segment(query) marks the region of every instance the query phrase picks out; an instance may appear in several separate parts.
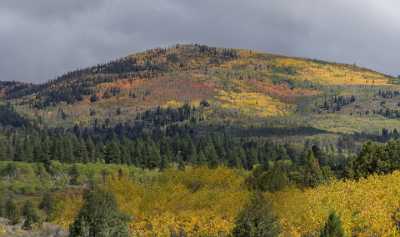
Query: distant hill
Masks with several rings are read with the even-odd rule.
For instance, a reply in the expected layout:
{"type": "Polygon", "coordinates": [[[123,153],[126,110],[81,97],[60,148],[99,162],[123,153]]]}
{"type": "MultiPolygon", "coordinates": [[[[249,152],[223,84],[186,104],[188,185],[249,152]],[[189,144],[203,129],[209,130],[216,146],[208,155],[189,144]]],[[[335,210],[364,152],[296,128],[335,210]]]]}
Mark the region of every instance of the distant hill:
{"type": "Polygon", "coordinates": [[[230,49],[210,47],[202,45],[177,45],[170,48],[158,48],[135,54],[107,63],[71,72],[43,84],[36,85],[13,82],[0,82],[0,92],[4,99],[13,104],[18,112],[47,126],[72,126],[76,124],[83,126],[89,126],[96,122],[121,123],[133,121],[146,113],[162,108],[179,108],[187,104],[196,109],[196,119],[209,123],[234,123],[248,125],[266,124],[277,127],[298,127],[309,126],[331,132],[349,133],[370,130],[378,131],[383,127],[393,128],[400,125],[397,119],[400,115],[400,88],[393,77],[354,65],[340,64],[317,60],[289,57],[241,49],[230,49]]]}

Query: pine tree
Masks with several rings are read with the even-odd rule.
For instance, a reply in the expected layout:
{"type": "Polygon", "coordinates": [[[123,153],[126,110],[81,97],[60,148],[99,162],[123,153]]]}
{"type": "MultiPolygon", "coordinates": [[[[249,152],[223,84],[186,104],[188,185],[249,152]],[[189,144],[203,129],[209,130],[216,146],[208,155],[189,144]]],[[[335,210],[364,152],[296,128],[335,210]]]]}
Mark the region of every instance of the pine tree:
{"type": "Polygon", "coordinates": [[[250,201],[239,214],[236,219],[234,228],[232,232],[232,237],[272,237],[279,236],[280,230],[279,223],[275,215],[272,210],[270,203],[263,197],[261,193],[257,193],[252,196],[250,201]]]}
{"type": "Polygon", "coordinates": [[[114,163],[118,164],[121,163],[121,153],[116,141],[113,141],[111,142],[105,146],[104,153],[104,158],[106,163],[109,164],[114,163]]]}
{"type": "Polygon", "coordinates": [[[27,162],[32,162],[33,160],[33,150],[32,141],[30,139],[26,138],[25,137],[23,145],[24,147],[23,146],[25,156],[24,160],[27,162]]]}
{"type": "Polygon", "coordinates": [[[0,193],[0,217],[5,217],[5,204],[3,198],[3,197],[0,193]]]}
{"type": "Polygon", "coordinates": [[[22,211],[22,215],[24,216],[25,220],[23,224],[23,228],[28,230],[32,229],[32,226],[33,224],[38,222],[39,220],[39,216],[36,209],[31,201],[27,201],[24,205],[22,211]]]}
{"type": "Polygon", "coordinates": [[[16,141],[15,152],[15,156],[14,160],[17,161],[25,161],[26,154],[25,153],[23,142],[21,139],[19,139],[16,141]]]}
{"type": "Polygon", "coordinates": [[[78,167],[75,165],[74,165],[70,168],[69,172],[70,180],[70,185],[79,185],[79,179],[80,173],[78,167]]]}
{"type": "Polygon", "coordinates": [[[96,152],[96,147],[92,139],[88,138],[90,139],[87,139],[86,143],[88,154],[88,158],[90,162],[95,162],[97,161],[96,152]]]}
{"type": "Polygon", "coordinates": [[[304,179],[303,184],[306,186],[310,187],[314,187],[318,185],[323,182],[324,178],[318,161],[315,157],[313,150],[309,150],[306,155],[305,157],[304,164],[304,179]]]}
{"type": "Polygon", "coordinates": [[[20,214],[16,204],[15,203],[12,199],[9,199],[7,202],[6,201],[4,213],[5,211],[5,217],[9,220],[12,225],[19,223],[20,219],[20,214]]]}
{"type": "Polygon", "coordinates": [[[321,231],[320,236],[321,237],[343,237],[345,236],[344,231],[342,227],[341,221],[338,215],[334,212],[332,212],[329,216],[327,221],[325,224],[325,225],[321,231]]]}
{"type": "Polygon", "coordinates": [[[129,237],[128,224],[130,218],[119,211],[116,200],[112,193],[99,189],[95,189],[85,194],[84,200],[84,204],[74,222],[70,227],[70,237],[129,237]]]}
{"type": "Polygon", "coordinates": [[[0,161],[5,161],[7,158],[7,152],[6,139],[0,138],[0,161]]]}
{"type": "Polygon", "coordinates": [[[71,138],[69,137],[71,136],[66,136],[63,140],[63,149],[64,153],[62,155],[61,161],[64,162],[68,163],[72,163],[75,159],[74,154],[74,150],[71,138]]]}
{"type": "Polygon", "coordinates": [[[159,149],[154,142],[150,141],[146,144],[145,157],[147,158],[146,167],[152,169],[156,168],[160,166],[161,159],[159,151],[159,149]]]}
{"type": "Polygon", "coordinates": [[[205,154],[207,161],[209,167],[212,168],[216,168],[218,165],[218,158],[214,145],[210,142],[205,148],[204,154],[205,154]]]}
{"type": "Polygon", "coordinates": [[[39,208],[41,209],[45,212],[47,216],[46,220],[49,221],[53,220],[53,215],[55,211],[56,205],[55,200],[51,194],[50,193],[46,193],[43,197],[41,203],[40,201],[39,208]]]}
{"type": "Polygon", "coordinates": [[[88,152],[85,141],[82,139],[78,140],[78,142],[75,157],[76,157],[76,161],[79,162],[85,163],[89,162],[89,157],[88,152]]]}

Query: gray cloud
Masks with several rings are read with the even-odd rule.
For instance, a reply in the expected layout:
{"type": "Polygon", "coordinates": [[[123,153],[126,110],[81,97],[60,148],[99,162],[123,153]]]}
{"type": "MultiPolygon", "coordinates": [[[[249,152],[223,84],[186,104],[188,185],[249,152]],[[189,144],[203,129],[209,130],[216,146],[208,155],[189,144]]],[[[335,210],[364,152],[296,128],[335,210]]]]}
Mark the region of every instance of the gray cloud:
{"type": "Polygon", "coordinates": [[[58,0],[1,0],[0,5],[0,80],[15,80],[37,82],[43,82],[67,71],[103,62],[138,51],[159,46],[167,46],[177,43],[200,43],[223,47],[250,48],[275,53],[353,63],[394,75],[400,74],[400,62],[398,54],[400,50],[400,13],[400,2],[396,0],[337,0],[331,1],[309,0],[182,0],[58,0]]]}

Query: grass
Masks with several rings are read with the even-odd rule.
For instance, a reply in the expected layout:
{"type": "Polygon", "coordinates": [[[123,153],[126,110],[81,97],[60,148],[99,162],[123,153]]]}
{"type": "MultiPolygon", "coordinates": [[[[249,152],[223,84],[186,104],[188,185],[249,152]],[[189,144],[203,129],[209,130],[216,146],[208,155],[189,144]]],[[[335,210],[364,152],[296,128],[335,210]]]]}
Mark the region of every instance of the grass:
{"type": "Polygon", "coordinates": [[[377,115],[361,116],[356,115],[350,116],[351,115],[328,114],[323,115],[315,115],[303,119],[310,121],[309,123],[314,127],[320,129],[335,133],[343,133],[350,134],[356,132],[379,133],[385,128],[392,130],[400,127],[400,120],[394,119],[387,119],[381,116],[377,115]]]}

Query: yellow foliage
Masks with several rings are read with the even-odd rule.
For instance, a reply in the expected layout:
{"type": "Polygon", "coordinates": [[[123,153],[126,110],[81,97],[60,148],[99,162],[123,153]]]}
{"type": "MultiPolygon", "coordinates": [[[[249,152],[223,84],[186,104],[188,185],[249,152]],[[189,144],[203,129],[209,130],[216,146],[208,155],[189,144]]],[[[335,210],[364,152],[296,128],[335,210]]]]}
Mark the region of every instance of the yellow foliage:
{"type": "Polygon", "coordinates": [[[329,63],[320,62],[320,63],[311,60],[307,60],[299,58],[293,58],[264,54],[253,54],[244,51],[240,53],[244,57],[229,61],[221,65],[221,68],[229,70],[237,68],[246,68],[253,71],[256,65],[264,69],[261,72],[265,73],[266,78],[275,74],[281,74],[289,79],[301,81],[309,81],[325,85],[376,85],[390,85],[389,78],[383,74],[349,65],[329,63]],[[284,69],[289,69],[294,70],[292,75],[284,69]],[[270,56],[269,60],[265,60],[265,56],[270,56]]]}
{"type": "Polygon", "coordinates": [[[315,82],[322,84],[333,85],[388,85],[389,81],[387,77],[382,74],[378,73],[368,70],[364,70],[354,67],[348,65],[336,64],[323,64],[310,61],[302,59],[290,58],[278,58],[274,61],[273,65],[280,67],[291,67],[296,70],[296,74],[293,79],[303,80],[307,80],[315,82]]]}
{"type": "MultiPolygon", "coordinates": [[[[168,170],[162,173],[153,180],[144,182],[134,181],[127,177],[110,179],[104,187],[114,193],[121,210],[133,217],[130,229],[135,236],[170,236],[171,232],[183,231],[189,236],[226,236],[233,227],[233,223],[239,209],[248,200],[248,192],[243,186],[243,176],[236,171],[225,168],[218,168],[213,170],[206,168],[201,167],[197,168],[187,168],[186,171],[168,170]]],[[[63,202],[64,212],[59,214],[61,220],[55,222],[61,224],[67,228],[80,208],[80,201],[65,197],[63,202]]]]}
{"type": "Polygon", "coordinates": [[[399,236],[393,218],[394,213],[400,206],[400,172],[396,172],[386,176],[374,176],[358,181],[334,181],[333,183],[316,188],[303,191],[295,189],[287,190],[273,194],[266,194],[271,198],[283,228],[283,236],[302,236],[307,234],[316,235],[323,225],[331,211],[334,210],[340,215],[345,232],[350,236],[399,236]]]}
{"type": "MultiPolygon", "coordinates": [[[[185,103],[180,101],[174,100],[171,100],[167,101],[165,105],[161,107],[166,108],[174,108],[176,109],[183,106],[185,103]]],[[[200,105],[199,101],[198,101],[192,100],[194,101],[189,101],[190,106],[194,106],[195,107],[200,105]]]]}
{"type": "Polygon", "coordinates": [[[252,116],[256,115],[262,117],[278,116],[287,115],[293,106],[288,104],[283,103],[278,100],[268,96],[260,93],[250,92],[238,92],[240,93],[232,92],[228,92],[221,90],[219,93],[218,99],[222,102],[221,107],[225,109],[229,109],[238,110],[241,114],[246,115],[252,116]]]}

